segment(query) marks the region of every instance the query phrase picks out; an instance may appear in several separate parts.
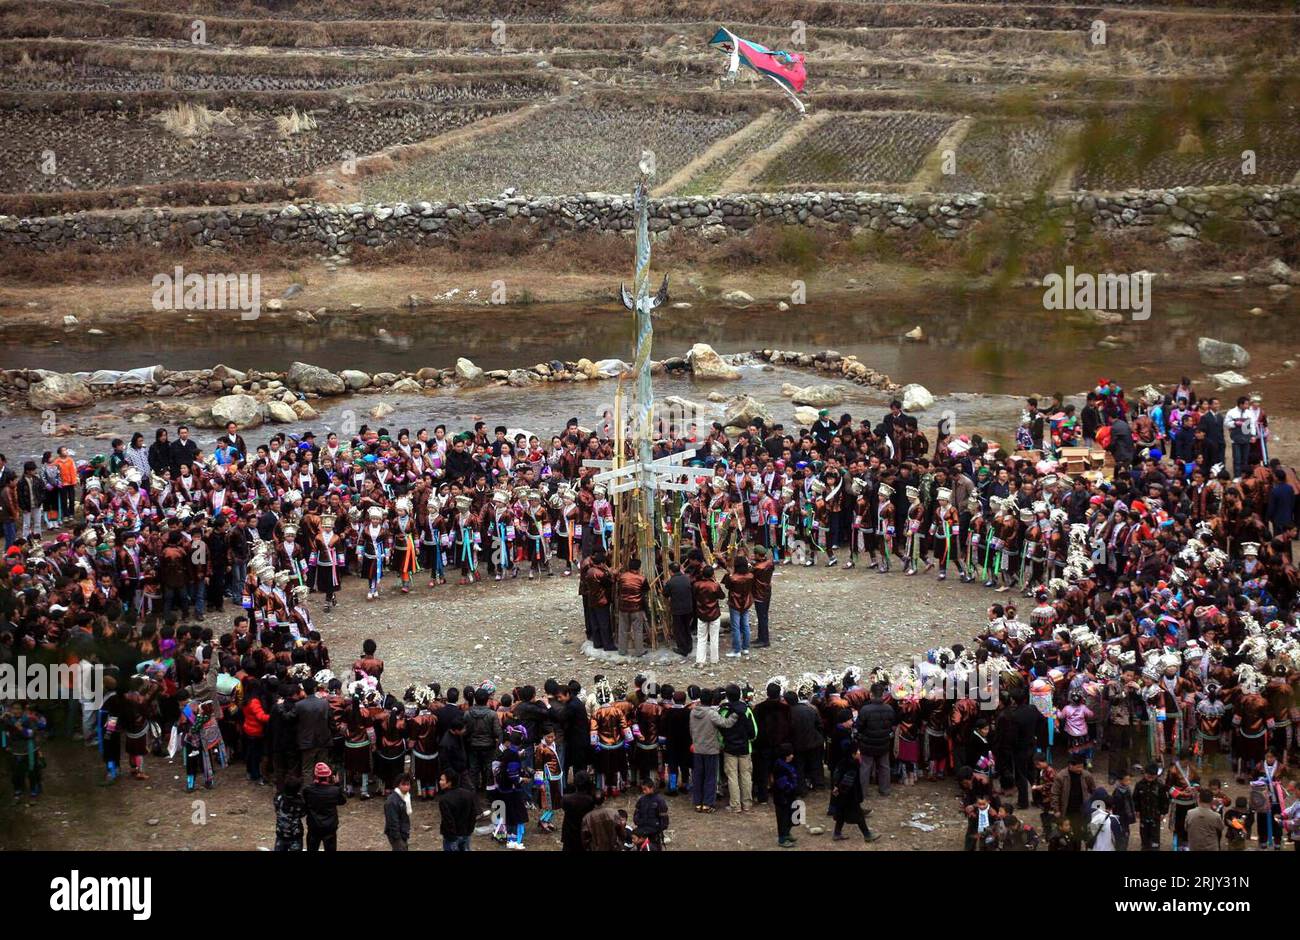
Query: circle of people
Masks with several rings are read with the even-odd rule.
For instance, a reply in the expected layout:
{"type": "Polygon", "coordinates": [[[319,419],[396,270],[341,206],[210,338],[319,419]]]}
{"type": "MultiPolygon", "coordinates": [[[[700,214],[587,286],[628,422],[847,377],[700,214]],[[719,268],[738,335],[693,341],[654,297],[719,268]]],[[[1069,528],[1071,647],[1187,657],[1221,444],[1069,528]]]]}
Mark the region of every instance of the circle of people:
{"type": "MultiPolygon", "coordinates": [[[[998,603],[972,646],[929,650],[912,664],[767,684],[774,708],[813,705],[817,729],[794,744],[788,719],[748,736],[743,752],[754,764],[726,770],[733,807],[765,794],[785,765],[799,793],[833,770],[833,792],[856,793],[874,772],[882,786],[957,772],[975,847],[1026,841],[1018,811],[1037,801],[1047,837],[1077,846],[1093,824],[1089,812],[1142,824],[1143,848],[1151,848],[1150,813],[1172,802],[1175,843],[1187,848],[1186,816],[1214,791],[1201,770],[1222,760],[1251,791],[1247,820],[1259,819],[1259,841],[1280,847],[1298,812],[1288,803],[1285,773],[1295,749],[1298,575],[1292,559],[1297,478],[1268,452],[1268,423],[1256,395],[1220,416],[1218,399],[1196,397],[1187,379],[1171,392],[1130,401],[1117,383],[1101,380],[1082,408],[1028,399],[1013,449],[938,427],[933,446],[897,400],[879,424],[828,415],[797,433],[757,420],[744,429],[675,427],[655,443],[655,457],[697,448],[683,474],[696,477],[697,492],[662,495],[660,548],[673,575],[651,586],[634,558],[617,572],[608,566],[616,505],[585,462],[613,457],[613,440],[570,423],[549,441],[480,422],[464,434],[363,428],[352,439],[275,436],[251,453],[233,422],[206,456],[185,427],[77,463],[64,448],[16,471],[0,459],[6,550],[1,586],[12,612],[0,641],[5,658],[35,653],[111,663],[109,702],[82,717],[115,780],[124,747],[134,777],[148,752],[182,754],[191,789],[238,750],[258,779],[260,729],[307,700],[325,703],[328,733],[308,747],[293,734],[301,780],[368,793],[372,774],[391,792],[408,756],[419,793],[436,791],[453,711],[523,712],[532,699],[470,688],[462,702],[431,687],[409,688],[403,702],[385,693],[364,659],[336,678],[307,604],[315,592],[329,610],[349,578],[364,584],[370,601],[390,582],[404,593],[426,584],[579,574],[588,638],[596,648],[642,652],[652,592],[665,593],[676,652],[716,663],[722,597],[728,601],[733,657],[750,653],[749,611],[758,608],[758,645],[769,644],[767,612],[775,566],[835,566],[958,579],[1032,599],[1028,623],[998,603]],[[244,609],[232,634],[175,625],[230,603],[244,609]],[[1134,767],[1162,796],[1120,805],[1134,767]],[[1114,794],[1090,786],[1096,748],[1108,751],[1114,794]],[[990,688],[995,696],[952,696],[948,688],[990,688]],[[1058,779],[1051,765],[1053,748],[1071,762],[1058,779]],[[1016,790],[1017,807],[1002,806],[999,794],[1016,790]]],[[[642,706],[738,712],[748,696],[692,687],[662,701],[653,689],[622,698],[600,684],[585,704],[576,683],[547,690],[544,710],[571,699],[582,720],[508,723],[487,754],[471,729],[465,769],[452,764],[451,784],[498,788],[502,765],[520,787],[496,831],[521,845],[520,806],[541,805],[547,827],[565,786],[590,770],[597,797],[629,784],[633,771],[674,791],[696,770],[696,810],[712,810],[719,778],[668,745],[642,706]]],[[[41,713],[15,702],[4,719],[17,792],[39,793],[41,713]]],[[[664,829],[646,825],[639,845],[660,846],[664,829]]],[[[835,819],[862,824],[845,805],[835,819]]]]}

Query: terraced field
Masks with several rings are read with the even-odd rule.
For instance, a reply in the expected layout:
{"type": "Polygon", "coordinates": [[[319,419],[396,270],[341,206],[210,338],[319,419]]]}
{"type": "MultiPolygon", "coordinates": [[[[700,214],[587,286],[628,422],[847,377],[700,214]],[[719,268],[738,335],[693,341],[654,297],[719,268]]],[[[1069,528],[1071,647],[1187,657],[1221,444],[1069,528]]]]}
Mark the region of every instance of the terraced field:
{"type": "Polygon", "coordinates": [[[654,151],[659,177],[665,179],[715,142],[740,129],[754,117],[749,112],[715,113],[631,107],[621,110],[575,106],[544,109],[515,126],[458,148],[415,162],[394,173],[368,181],[363,190],[365,197],[376,201],[411,200],[459,200],[494,196],[510,186],[528,195],[553,195],[583,191],[627,192],[643,147],[654,151]]]}
{"type": "Polygon", "coordinates": [[[1300,14],[1285,0],[1186,0],[1161,4],[907,0],[899,3],[747,0],[469,0],[301,0],[0,0],[0,192],[12,196],[192,182],[304,183],[297,192],[314,191],[316,173],[352,154],[362,159],[397,145],[419,144],[416,152],[369,161],[361,178],[341,182],[330,198],[452,198],[491,196],[508,187],[536,194],[592,190],[626,191],[640,146],[656,151],[659,190],[694,196],[732,189],[922,187],[952,190],[1024,190],[1043,185],[1108,188],[1240,181],[1241,150],[1257,152],[1256,182],[1289,182],[1300,170],[1300,14]],[[808,116],[832,115],[807,135],[785,98],[762,78],[719,84],[725,61],[704,43],[719,22],[775,48],[797,48],[809,57],[808,116]],[[1105,142],[1063,161],[1059,153],[1073,130],[1098,113],[1109,118],[1155,102],[1185,123],[1210,116],[1221,124],[1185,147],[1179,134],[1105,142]],[[183,138],[160,129],[159,113],[177,106],[206,107],[230,120],[183,138]],[[536,103],[558,105],[461,143],[442,138],[479,120],[536,103]],[[939,174],[935,147],[954,138],[956,173],[939,174]],[[1260,110],[1260,134],[1222,123],[1226,116],[1260,110]],[[293,110],[310,115],[310,124],[286,135],[276,124],[293,110]],[[766,111],[759,133],[728,140],[766,111]],[[1213,101],[1230,92],[1251,99],[1240,107],[1213,101]],[[1106,23],[1105,42],[1093,40],[1093,23],[1106,23]],[[34,155],[55,154],[57,171],[34,155]],[[790,24],[796,15],[807,27],[796,36],[790,24]]]}
{"type": "Polygon", "coordinates": [[[954,151],[955,172],[942,177],[938,188],[951,191],[997,191],[1012,189],[1036,190],[1068,175],[1069,163],[1067,152],[1071,136],[1082,126],[1078,121],[1033,119],[1029,120],[978,120],[954,151]]]}
{"type": "Polygon", "coordinates": [[[178,136],[161,125],[162,112],[142,115],[117,111],[34,113],[0,109],[0,177],[16,192],[46,192],[101,189],[187,180],[256,180],[294,178],[306,175],[322,167],[397,144],[413,143],[465,125],[493,112],[491,106],[397,108],[392,106],[354,105],[312,114],[316,128],[285,135],[275,122],[289,111],[228,110],[219,123],[193,136],[178,136]],[[54,173],[45,173],[41,157],[46,151],[55,155],[54,173]],[[92,147],[83,146],[87,139],[98,142],[92,147]]]}
{"type": "Polygon", "coordinates": [[[906,112],[901,113],[846,116],[829,121],[810,139],[775,156],[757,179],[761,189],[851,184],[867,189],[872,183],[892,185],[907,183],[915,176],[925,158],[955,120],[951,116],[906,112]]]}
{"type": "Polygon", "coordinates": [[[1300,114],[1293,109],[1288,120],[1277,120],[1251,126],[1239,121],[1215,123],[1198,132],[1185,128],[1155,129],[1150,136],[1124,136],[1086,152],[1074,181],[1077,188],[1113,190],[1131,188],[1240,183],[1281,184],[1300,178],[1300,114]],[[1253,154],[1253,174],[1245,171],[1251,167],[1246,153],[1253,154]]]}
{"type": "Polygon", "coordinates": [[[735,143],[714,159],[708,162],[673,191],[673,195],[688,196],[708,195],[728,191],[724,184],[743,162],[764,149],[773,147],[782,135],[798,124],[800,120],[798,113],[788,108],[773,112],[757,134],[735,143]]]}

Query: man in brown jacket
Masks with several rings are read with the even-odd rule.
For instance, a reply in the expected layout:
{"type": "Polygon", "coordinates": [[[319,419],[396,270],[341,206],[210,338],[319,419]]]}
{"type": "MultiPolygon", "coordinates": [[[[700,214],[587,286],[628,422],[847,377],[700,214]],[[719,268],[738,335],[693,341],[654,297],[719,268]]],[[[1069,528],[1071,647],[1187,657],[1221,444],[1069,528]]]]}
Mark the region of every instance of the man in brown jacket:
{"type": "Polygon", "coordinates": [[[748,558],[739,555],[734,561],[733,570],[724,575],[723,584],[727,590],[732,642],[728,657],[734,658],[750,654],[750,633],[749,612],[754,602],[754,575],[750,572],[748,558]]]}
{"type": "Polygon", "coordinates": [[[1188,813],[1185,822],[1188,838],[1188,843],[1191,851],[1220,851],[1222,847],[1222,839],[1225,829],[1225,824],[1221,815],[1212,808],[1213,794],[1208,788],[1202,788],[1199,797],[1199,805],[1188,813]]]}
{"type": "Polygon", "coordinates": [[[608,804],[596,808],[584,816],[581,826],[581,841],[584,850],[588,852],[624,851],[624,835],[626,827],[616,809],[608,804]]]}
{"type": "Polygon", "coordinates": [[[697,623],[696,666],[719,662],[719,640],[721,616],[720,601],[725,594],[723,587],[715,580],[713,567],[706,563],[700,566],[693,585],[697,623]]]}
{"type": "Polygon", "coordinates": [[[628,561],[627,569],[619,573],[616,580],[616,591],[618,602],[618,621],[617,648],[621,655],[629,655],[629,637],[631,641],[631,655],[640,656],[644,654],[644,638],[647,621],[646,607],[648,603],[649,585],[645,576],[640,573],[641,561],[638,557],[628,561]]]}
{"type": "Polygon", "coordinates": [[[597,549],[585,563],[581,573],[580,588],[590,620],[590,640],[595,648],[614,652],[618,647],[614,644],[610,608],[613,582],[612,574],[607,566],[605,552],[597,549]]]}
{"type": "Polygon", "coordinates": [[[1097,788],[1093,775],[1085,769],[1082,754],[1070,754],[1067,772],[1058,775],[1052,784],[1052,807],[1058,819],[1065,818],[1070,819],[1071,829],[1076,839],[1083,833],[1089,816],[1092,797],[1097,788]]]}
{"type": "Polygon", "coordinates": [[[763,648],[770,646],[769,627],[769,610],[772,593],[772,581],[775,569],[775,564],[764,547],[759,546],[754,549],[755,560],[752,567],[754,582],[753,594],[755,615],[757,620],[757,638],[753,646],[763,648]]]}
{"type": "Polygon", "coordinates": [[[182,611],[182,618],[189,619],[189,597],[187,589],[189,581],[189,560],[185,549],[182,544],[182,534],[178,529],[168,533],[166,545],[160,554],[159,563],[159,574],[162,593],[162,615],[165,622],[171,619],[173,603],[178,603],[182,611]]]}

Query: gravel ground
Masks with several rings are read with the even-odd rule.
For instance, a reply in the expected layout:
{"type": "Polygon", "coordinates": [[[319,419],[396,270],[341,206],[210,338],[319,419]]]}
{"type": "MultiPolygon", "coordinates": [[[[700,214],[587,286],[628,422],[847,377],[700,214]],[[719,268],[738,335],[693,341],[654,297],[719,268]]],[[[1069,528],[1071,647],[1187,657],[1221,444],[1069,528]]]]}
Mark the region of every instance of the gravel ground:
{"type": "MultiPolygon", "coordinates": [[[[490,678],[500,690],[527,683],[539,686],[546,677],[575,678],[587,686],[596,672],[632,678],[639,665],[595,660],[583,652],[584,639],[576,578],[554,577],[531,582],[526,579],[461,586],[451,583],[431,589],[420,583],[405,597],[390,583],[377,603],[364,601],[364,585],[352,578],[344,582],[342,606],[316,618],[337,665],[356,658],[364,638],[374,638],[386,663],[385,684],[397,690],[412,682],[475,683],[490,678]]],[[[657,680],[681,686],[686,682],[747,680],[757,688],[773,675],[797,677],[804,671],[820,672],[903,662],[931,647],[970,641],[995,595],[976,587],[922,576],[906,577],[896,568],[887,575],[861,567],[853,569],[781,567],[775,577],[771,616],[772,645],[737,663],[727,660],[703,670],[666,652],[651,656],[657,680]]]]}

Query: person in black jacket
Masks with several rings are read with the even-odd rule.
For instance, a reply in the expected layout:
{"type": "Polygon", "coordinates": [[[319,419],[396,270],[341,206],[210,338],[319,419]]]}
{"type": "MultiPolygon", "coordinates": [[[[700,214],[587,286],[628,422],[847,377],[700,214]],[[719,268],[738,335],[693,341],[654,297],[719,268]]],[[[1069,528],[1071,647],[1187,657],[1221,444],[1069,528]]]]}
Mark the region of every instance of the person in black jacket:
{"type": "Polygon", "coordinates": [[[440,820],[440,833],[443,839],[444,852],[470,852],[470,839],[473,833],[476,819],[476,805],[474,795],[471,791],[460,785],[459,775],[455,771],[443,770],[438,779],[440,820]]]}
{"type": "Polygon", "coordinates": [[[787,691],[784,698],[790,707],[791,743],[795,750],[796,764],[803,785],[811,791],[824,786],[824,767],[825,739],[821,716],[810,702],[800,700],[796,692],[787,691]]]}
{"type": "Polygon", "coordinates": [[[1287,481],[1285,470],[1280,466],[1274,468],[1273,473],[1275,481],[1269,495],[1266,518],[1272,528],[1273,536],[1278,537],[1283,536],[1295,527],[1295,514],[1297,499],[1296,491],[1287,481]]]}
{"type": "Polygon", "coordinates": [[[388,840],[393,851],[407,851],[409,847],[410,829],[410,816],[406,800],[411,788],[411,774],[403,773],[397,778],[395,790],[390,791],[385,801],[384,812],[385,820],[384,833],[388,840]]]}
{"type": "Polygon", "coordinates": [[[778,845],[783,848],[793,847],[797,842],[791,835],[794,821],[794,802],[800,792],[800,777],[795,762],[795,749],[788,743],[777,750],[779,755],[772,765],[771,784],[777,819],[778,845]]]}
{"type": "Polygon", "coordinates": [[[567,777],[570,767],[578,771],[590,765],[590,722],[584,705],[579,696],[580,689],[575,681],[566,686],[561,685],[557,692],[558,705],[553,712],[553,721],[557,734],[563,741],[563,753],[559,755],[562,765],[562,771],[567,777]]]}
{"type": "Polygon", "coordinates": [[[225,426],[226,436],[230,443],[238,452],[241,459],[247,459],[248,452],[246,443],[243,437],[238,434],[238,425],[233,421],[228,421],[225,426]]]}
{"type": "Polygon", "coordinates": [[[1137,784],[1133,792],[1133,804],[1138,822],[1142,851],[1158,851],[1160,847],[1162,820],[1169,810],[1171,802],[1167,785],[1159,776],[1160,769],[1157,764],[1151,763],[1146,766],[1142,779],[1137,784]]]}
{"type": "Polygon", "coordinates": [[[164,428],[158,428],[155,433],[155,441],[149,448],[147,454],[148,463],[152,472],[160,475],[170,470],[172,463],[171,445],[168,438],[168,431],[164,428]]]}
{"type": "Polygon", "coordinates": [[[258,500],[259,513],[256,524],[257,536],[263,541],[271,541],[275,535],[279,520],[279,516],[274,511],[270,500],[264,497],[258,500]]]}
{"type": "Polygon", "coordinates": [[[440,728],[448,728],[453,720],[463,714],[458,704],[460,692],[456,686],[452,685],[447,691],[445,701],[435,712],[436,726],[440,728]]]}
{"type": "Polygon", "coordinates": [[[658,780],[652,777],[643,780],[641,784],[641,794],[635,806],[632,821],[635,837],[649,841],[650,850],[661,851],[664,845],[663,836],[669,825],[669,809],[667,801],[658,791],[658,780]]]}
{"type": "Polygon", "coordinates": [[[1220,403],[1217,399],[1211,399],[1209,409],[1200,418],[1196,429],[1203,434],[1203,450],[1206,466],[1211,467],[1224,462],[1226,450],[1226,444],[1224,436],[1224,418],[1219,412],[1220,403]]]}
{"type": "Polygon", "coordinates": [[[224,601],[230,564],[226,519],[225,515],[217,515],[213,520],[207,543],[207,549],[209,566],[208,583],[205,594],[207,612],[221,612],[224,608],[224,601]]]}
{"type": "Polygon", "coordinates": [[[753,769],[751,751],[758,732],[754,712],[743,699],[740,687],[734,683],[727,686],[726,700],[718,710],[723,720],[734,714],[739,719],[721,730],[722,738],[723,762],[727,783],[731,812],[745,812],[753,808],[753,769]]]}
{"type": "Polygon", "coordinates": [[[1090,497],[1085,480],[1081,477],[1076,477],[1073,482],[1071,491],[1064,500],[1064,507],[1068,516],[1068,520],[1071,525],[1085,523],[1090,503],[1090,497]]]}
{"type": "Polygon", "coordinates": [[[860,708],[855,729],[855,737],[862,755],[862,780],[864,784],[869,783],[874,771],[879,792],[882,796],[888,796],[890,791],[890,758],[892,750],[896,718],[893,708],[884,701],[884,686],[878,683],[871,688],[869,701],[860,708]]]}
{"type": "Polygon", "coordinates": [[[302,697],[281,706],[287,717],[291,717],[295,723],[297,743],[304,778],[328,758],[333,739],[329,724],[329,704],[327,698],[316,696],[317,686],[313,678],[307,678],[301,683],[302,697]]]}
{"type": "Polygon", "coordinates": [[[863,790],[861,782],[860,749],[855,741],[850,740],[845,743],[842,755],[833,775],[834,784],[832,789],[829,811],[835,822],[833,837],[835,841],[848,840],[842,831],[845,823],[856,825],[867,842],[873,842],[880,838],[879,834],[871,831],[865,820],[866,813],[862,808],[863,790]]]}
{"type": "Polygon", "coordinates": [[[1100,409],[1097,403],[1098,395],[1094,392],[1088,392],[1086,399],[1086,403],[1081,412],[1080,419],[1082,430],[1082,437],[1084,446],[1091,447],[1095,442],[1097,432],[1103,421],[1100,409]]]}
{"type": "Polygon", "coordinates": [[[474,784],[470,776],[467,752],[464,744],[465,722],[462,715],[457,714],[444,725],[440,716],[438,727],[447,727],[439,742],[439,758],[441,770],[459,785],[474,794],[474,784]]]}
{"type": "Polygon", "coordinates": [[[766,699],[755,706],[753,710],[757,725],[757,736],[754,743],[753,792],[755,804],[767,803],[767,782],[780,749],[791,741],[790,707],[782,697],[780,685],[771,682],[766,689],[766,699]]]}
{"type": "Polygon", "coordinates": [[[566,793],[561,802],[561,807],[564,813],[561,831],[562,852],[581,852],[585,851],[582,839],[582,825],[585,818],[597,805],[588,776],[584,770],[574,774],[572,789],[566,793]]]}
{"type": "Polygon", "coordinates": [[[178,429],[178,438],[170,444],[170,466],[173,476],[178,475],[183,464],[192,464],[196,461],[198,453],[197,444],[190,438],[188,426],[180,425],[178,429]]]}
{"type": "Polygon", "coordinates": [[[307,807],[307,852],[316,852],[322,845],[327,853],[337,851],[337,836],[339,825],[338,807],[347,803],[346,794],[338,782],[338,778],[326,763],[320,762],[314,768],[314,782],[303,789],[302,794],[307,807]]]}
{"type": "Polygon", "coordinates": [[[1029,702],[1027,689],[1017,689],[1015,699],[1016,704],[1012,718],[1014,737],[1010,743],[1016,784],[1018,792],[1017,809],[1025,809],[1029,807],[1030,786],[1034,775],[1033,758],[1037,743],[1038,726],[1041,716],[1037,709],[1029,702]]]}
{"type": "Polygon", "coordinates": [[[1111,437],[1109,449],[1113,457],[1118,471],[1126,470],[1131,467],[1136,453],[1136,447],[1131,428],[1125,418],[1119,417],[1111,425],[1111,437]]]}
{"type": "Polygon", "coordinates": [[[446,463],[446,481],[453,484],[469,485],[482,471],[466,448],[466,442],[462,439],[458,438],[453,441],[451,449],[447,452],[446,463]]]}
{"type": "Polygon", "coordinates": [[[683,571],[677,563],[670,564],[671,575],[664,586],[664,592],[669,600],[675,651],[680,655],[689,655],[691,648],[691,635],[694,627],[695,615],[693,584],[689,575],[683,571]]]}
{"type": "MultiPolygon", "coordinates": [[[[277,794],[282,793],[287,779],[291,776],[297,777],[301,785],[301,778],[299,774],[300,764],[295,723],[286,713],[284,707],[285,699],[281,697],[278,701],[279,707],[272,708],[266,730],[271,751],[272,763],[272,779],[277,794]]],[[[282,694],[289,690],[281,688],[282,694]]]]}

